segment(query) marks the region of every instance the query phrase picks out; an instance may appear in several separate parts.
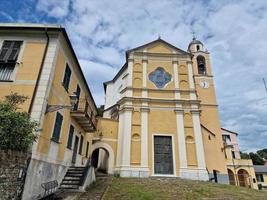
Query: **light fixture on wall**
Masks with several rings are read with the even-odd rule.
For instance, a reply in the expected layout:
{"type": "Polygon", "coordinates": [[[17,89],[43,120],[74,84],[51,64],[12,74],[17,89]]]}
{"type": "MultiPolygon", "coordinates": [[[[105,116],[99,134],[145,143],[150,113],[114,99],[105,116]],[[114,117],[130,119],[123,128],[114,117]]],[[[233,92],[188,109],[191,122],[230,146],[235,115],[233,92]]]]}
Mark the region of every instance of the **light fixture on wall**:
{"type": "Polygon", "coordinates": [[[61,109],[71,109],[71,110],[73,109],[75,104],[77,103],[78,99],[76,94],[74,93],[70,95],[69,94],[70,101],[70,105],[47,105],[46,110],[45,114],[46,113],[50,112],[54,112],[61,109]]]}

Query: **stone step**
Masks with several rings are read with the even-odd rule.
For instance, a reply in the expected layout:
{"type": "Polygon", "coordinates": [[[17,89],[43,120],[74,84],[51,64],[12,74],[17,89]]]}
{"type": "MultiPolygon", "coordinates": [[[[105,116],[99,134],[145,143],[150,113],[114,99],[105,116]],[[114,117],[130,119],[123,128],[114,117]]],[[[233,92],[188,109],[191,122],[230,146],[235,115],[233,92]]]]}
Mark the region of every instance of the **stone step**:
{"type": "Polygon", "coordinates": [[[66,175],[67,176],[73,176],[71,175],[78,176],[76,175],[81,176],[83,175],[83,173],[79,173],[73,172],[75,173],[71,172],[67,172],[66,175]]]}
{"type": "Polygon", "coordinates": [[[79,188],[78,184],[77,186],[75,185],[76,186],[72,185],[62,185],[62,187],[61,185],[59,189],[64,190],[78,190],[79,188]]]}
{"type": "Polygon", "coordinates": [[[79,184],[80,182],[80,180],[64,180],[60,183],[63,184],[68,183],[79,184]]]}
{"type": "Polygon", "coordinates": [[[79,182],[75,183],[71,183],[65,182],[67,183],[61,183],[61,186],[79,186],[79,182]]]}
{"type": "Polygon", "coordinates": [[[84,167],[69,167],[70,170],[74,169],[74,170],[78,169],[76,170],[84,170],[86,168],[84,167]]]}
{"type": "Polygon", "coordinates": [[[65,176],[63,180],[72,181],[72,180],[75,181],[76,180],[80,180],[80,177],[78,176],[73,176],[75,177],[71,176],[65,176]]]}

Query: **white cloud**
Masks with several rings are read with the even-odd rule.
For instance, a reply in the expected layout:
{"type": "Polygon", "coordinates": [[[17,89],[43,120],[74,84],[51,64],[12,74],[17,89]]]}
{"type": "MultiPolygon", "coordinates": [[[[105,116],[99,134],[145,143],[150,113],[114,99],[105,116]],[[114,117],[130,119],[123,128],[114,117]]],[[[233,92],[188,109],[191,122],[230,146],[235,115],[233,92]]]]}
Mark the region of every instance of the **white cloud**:
{"type": "Polygon", "coordinates": [[[37,10],[40,11],[46,12],[48,15],[48,16],[57,18],[58,17],[64,17],[68,14],[69,10],[70,0],[38,0],[36,7],[37,10]]]}

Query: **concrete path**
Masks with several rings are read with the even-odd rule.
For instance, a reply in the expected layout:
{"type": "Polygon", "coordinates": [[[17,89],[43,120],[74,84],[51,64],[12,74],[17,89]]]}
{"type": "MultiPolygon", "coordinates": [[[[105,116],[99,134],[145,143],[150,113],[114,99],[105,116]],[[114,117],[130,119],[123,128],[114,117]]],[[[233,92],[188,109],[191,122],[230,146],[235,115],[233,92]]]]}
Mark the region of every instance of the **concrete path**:
{"type": "Polygon", "coordinates": [[[108,176],[104,174],[97,174],[96,181],[93,185],[91,185],[89,189],[84,193],[81,194],[79,200],[101,200],[106,190],[111,183],[112,181],[112,176],[108,176]]]}

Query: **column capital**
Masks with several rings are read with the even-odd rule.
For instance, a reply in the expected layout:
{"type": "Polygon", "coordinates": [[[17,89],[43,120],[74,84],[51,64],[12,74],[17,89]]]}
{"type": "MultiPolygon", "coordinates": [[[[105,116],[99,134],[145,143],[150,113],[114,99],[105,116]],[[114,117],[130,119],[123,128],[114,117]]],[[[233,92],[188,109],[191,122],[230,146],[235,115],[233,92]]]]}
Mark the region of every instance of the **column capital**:
{"type": "Polygon", "coordinates": [[[132,111],[135,109],[131,106],[126,106],[122,107],[119,111],[120,112],[128,111],[132,111]]]}
{"type": "Polygon", "coordinates": [[[142,63],[148,63],[148,58],[147,57],[143,57],[142,59],[142,63]]]}
{"type": "Polygon", "coordinates": [[[178,61],[178,60],[172,60],[172,64],[177,64],[177,66],[179,62],[178,61]]]}
{"type": "Polygon", "coordinates": [[[148,107],[141,107],[140,110],[142,112],[149,112],[150,110],[150,108],[148,107]]]}
{"type": "Polygon", "coordinates": [[[186,61],[187,64],[193,64],[193,62],[191,61],[186,61]]]}
{"type": "Polygon", "coordinates": [[[177,114],[184,114],[184,110],[182,109],[177,108],[173,111],[177,114]]]}
{"type": "Polygon", "coordinates": [[[199,115],[200,114],[200,110],[190,110],[190,112],[193,116],[193,113],[195,115],[199,115]]]}

